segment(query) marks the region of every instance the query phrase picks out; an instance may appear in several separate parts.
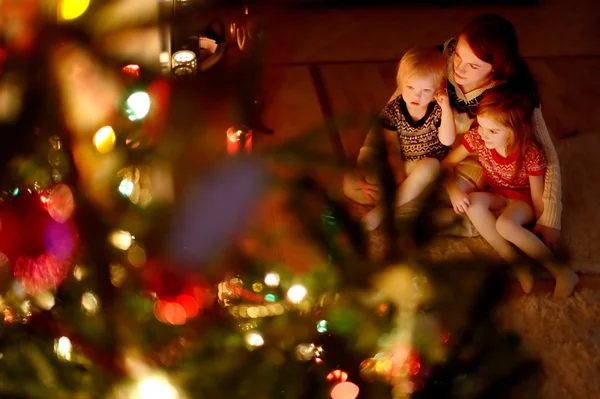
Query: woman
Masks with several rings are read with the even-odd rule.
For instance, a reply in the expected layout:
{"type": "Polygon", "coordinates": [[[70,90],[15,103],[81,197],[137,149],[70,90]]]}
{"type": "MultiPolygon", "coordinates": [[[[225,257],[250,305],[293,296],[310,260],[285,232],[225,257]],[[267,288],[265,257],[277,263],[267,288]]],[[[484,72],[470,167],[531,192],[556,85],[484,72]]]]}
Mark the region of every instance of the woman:
{"type": "MultiPolygon", "coordinates": [[[[556,249],[558,239],[560,235],[562,207],[561,194],[561,178],[558,156],[542,116],[536,85],[526,64],[519,54],[517,37],[514,28],[510,22],[502,17],[494,14],[478,16],[463,28],[456,40],[452,39],[445,43],[442,49],[448,60],[448,89],[457,127],[457,133],[466,133],[474,119],[477,106],[483,95],[489,88],[506,84],[506,88],[527,92],[537,105],[534,111],[532,122],[534,134],[547,157],[548,163],[544,178],[544,191],[543,195],[544,211],[533,230],[549,247],[556,249]]],[[[457,170],[462,188],[470,192],[481,187],[483,174],[479,165],[475,159],[469,159],[460,164],[457,170]]]]}
{"type": "MultiPolygon", "coordinates": [[[[509,89],[528,92],[537,105],[534,112],[532,123],[535,136],[540,143],[548,159],[548,163],[544,178],[544,191],[543,195],[544,211],[533,230],[551,248],[555,249],[560,235],[562,207],[561,196],[561,179],[558,157],[541,113],[536,85],[526,64],[519,54],[515,30],[511,23],[503,17],[491,13],[476,18],[466,25],[457,37],[446,42],[439,48],[447,58],[448,92],[454,113],[459,142],[461,134],[468,131],[475,117],[475,112],[480,99],[488,89],[504,84],[509,89]]],[[[466,192],[472,192],[482,186],[483,174],[476,159],[468,159],[457,167],[461,188],[466,192]]],[[[372,138],[369,133],[358,157],[365,159],[373,152],[369,149],[372,138]]],[[[358,181],[359,186],[365,190],[365,195],[376,193],[377,189],[371,181],[358,181]]],[[[351,194],[347,189],[350,185],[346,177],[344,184],[344,193],[351,194]]]]}

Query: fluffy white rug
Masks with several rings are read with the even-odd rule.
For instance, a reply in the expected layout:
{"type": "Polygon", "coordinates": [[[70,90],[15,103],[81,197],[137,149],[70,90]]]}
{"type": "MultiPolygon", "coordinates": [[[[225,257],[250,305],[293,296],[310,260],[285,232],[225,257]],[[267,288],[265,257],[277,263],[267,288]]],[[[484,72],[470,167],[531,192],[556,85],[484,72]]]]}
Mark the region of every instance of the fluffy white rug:
{"type": "Polygon", "coordinates": [[[541,399],[563,399],[567,398],[588,399],[600,398],[600,315],[600,292],[588,290],[584,290],[566,299],[556,299],[549,296],[536,296],[532,295],[508,301],[498,309],[498,320],[502,327],[517,332],[521,337],[524,347],[533,355],[540,359],[545,373],[545,378],[541,391],[541,399]]]}

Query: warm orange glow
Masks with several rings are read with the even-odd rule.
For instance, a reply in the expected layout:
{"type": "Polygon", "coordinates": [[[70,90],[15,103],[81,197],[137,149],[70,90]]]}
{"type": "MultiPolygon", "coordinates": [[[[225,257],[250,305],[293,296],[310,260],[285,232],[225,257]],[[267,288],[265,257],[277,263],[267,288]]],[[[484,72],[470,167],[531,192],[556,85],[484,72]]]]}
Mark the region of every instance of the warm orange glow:
{"type": "Polygon", "coordinates": [[[185,310],[182,305],[176,302],[172,302],[167,304],[164,308],[165,312],[164,316],[167,322],[172,325],[181,325],[185,324],[186,320],[186,314],[185,310]]]}
{"type": "Polygon", "coordinates": [[[177,303],[183,307],[185,314],[187,318],[192,318],[197,316],[199,312],[199,305],[195,298],[189,295],[183,294],[177,298],[177,303]]]}
{"type": "Polygon", "coordinates": [[[338,381],[342,382],[347,381],[348,378],[348,374],[340,369],[337,369],[332,371],[326,376],[327,381],[338,381]]]}
{"type": "Polygon", "coordinates": [[[12,323],[13,321],[13,317],[12,312],[8,309],[4,309],[4,320],[5,322],[12,323]]]}
{"type": "Polygon", "coordinates": [[[333,387],[330,393],[331,399],[354,399],[358,397],[359,391],[359,387],[355,384],[351,382],[342,382],[333,387]]]}
{"type": "Polygon", "coordinates": [[[131,76],[137,78],[139,78],[140,70],[140,66],[136,64],[131,64],[124,66],[122,69],[122,71],[131,76]]]}

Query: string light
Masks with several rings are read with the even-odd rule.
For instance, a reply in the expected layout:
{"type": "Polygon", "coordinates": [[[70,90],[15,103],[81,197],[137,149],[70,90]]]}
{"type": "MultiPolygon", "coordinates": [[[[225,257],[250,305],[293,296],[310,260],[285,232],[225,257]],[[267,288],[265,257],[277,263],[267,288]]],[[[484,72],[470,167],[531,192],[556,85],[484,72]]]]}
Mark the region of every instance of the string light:
{"type": "Polygon", "coordinates": [[[262,336],[262,335],[255,331],[251,331],[246,334],[245,337],[246,342],[251,346],[256,347],[262,346],[264,344],[264,340],[262,336]]]}
{"type": "Polygon", "coordinates": [[[65,360],[70,361],[71,359],[72,346],[71,342],[69,338],[64,336],[55,341],[55,352],[58,357],[65,360]]]}
{"type": "Polygon", "coordinates": [[[138,391],[140,399],[176,399],[178,396],[176,389],[172,386],[166,378],[157,376],[153,376],[144,379],[138,383],[138,391]]]}
{"type": "Polygon", "coordinates": [[[322,320],[317,323],[317,330],[319,333],[323,333],[327,332],[327,322],[326,320],[322,320]]]}
{"type": "Polygon", "coordinates": [[[291,286],[287,293],[287,296],[289,300],[293,303],[298,303],[302,301],[306,295],[307,291],[305,287],[299,284],[298,284],[291,286]]]}
{"type": "Polygon", "coordinates": [[[97,313],[100,308],[100,300],[93,292],[89,291],[82,295],[81,303],[83,308],[88,314],[93,315],[97,313]]]}
{"type": "Polygon", "coordinates": [[[117,248],[125,251],[129,249],[132,244],[134,237],[129,232],[121,230],[115,230],[110,235],[109,240],[112,245],[117,248]]]}
{"type": "Polygon", "coordinates": [[[277,273],[271,272],[266,275],[264,281],[267,286],[272,287],[276,287],[279,285],[280,279],[279,275],[277,273]]]}
{"type": "Polygon", "coordinates": [[[62,0],[59,5],[59,18],[63,20],[72,20],[77,18],[84,14],[90,4],[90,0],[62,0]]]}
{"type": "Polygon", "coordinates": [[[93,139],[94,145],[98,152],[105,154],[113,150],[115,146],[116,140],[116,134],[111,126],[104,126],[97,131],[94,135],[93,139]]]}
{"type": "Polygon", "coordinates": [[[151,101],[149,96],[146,92],[140,91],[134,93],[130,95],[126,101],[126,111],[130,120],[133,121],[139,120],[145,117],[148,113],[151,105],[151,101]]]}
{"type": "Polygon", "coordinates": [[[334,386],[330,393],[331,399],[354,399],[358,397],[359,391],[359,387],[355,384],[351,382],[345,381],[347,382],[342,382],[334,386]]]}

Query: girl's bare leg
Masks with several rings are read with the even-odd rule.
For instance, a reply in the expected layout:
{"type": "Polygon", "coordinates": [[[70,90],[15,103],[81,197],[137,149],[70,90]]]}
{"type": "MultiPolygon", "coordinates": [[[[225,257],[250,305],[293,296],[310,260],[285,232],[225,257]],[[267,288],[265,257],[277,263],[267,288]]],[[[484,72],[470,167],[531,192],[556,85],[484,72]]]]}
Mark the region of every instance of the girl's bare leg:
{"type": "MultiPolygon", "coordinates": [[[[440,172],[440,164],[438,160],[433,158],[425,158],[418,161],[405,163],[407,177],[398,187],[396,193],[396,208],[404,205],[418,197],[426,188],[436,180],[440,172]]],[[[379,204],[372,210],[363,217],[362,221],[366,229],[370,231],[375,230],[381,223],[384,217],[385,209],[383,204],[379,204]]]]}
{"type": "MultiPolygon", "coordinates": [[[[476,192],[469,195],[471,203],[467,210],[467,214],[473,224],[480,234],[498,253],[502,258],[510,264],[514,264],[518,259],[518,253],[506,239],[501,235],[497,229],[497,220],[492,211],[502,209],[506,204],[506,199],[493,193],[485,192],[476,192]]],[[[513,267],[513,270],[522,288],[525,293],[531,293],[533,286],[533,277],[529,269],[524,266],[513,267]]]]}
{"type": "Polygon", "coordinates": [[[561,297],[567,297],[571,295],[579,280],[579,276],[570,269],[557,262],[549,248],[534,234],[523,226],[533,220],[533,212],[530,206],[523,201],[510,200],[506,208],[499,217],[496,223],[496,228],[499,234],[522,250],[528,256],[541,262],[548,271],[554,276],[556,283],[555,285],[554,296],[561,297]]]}

